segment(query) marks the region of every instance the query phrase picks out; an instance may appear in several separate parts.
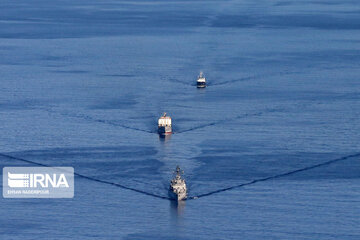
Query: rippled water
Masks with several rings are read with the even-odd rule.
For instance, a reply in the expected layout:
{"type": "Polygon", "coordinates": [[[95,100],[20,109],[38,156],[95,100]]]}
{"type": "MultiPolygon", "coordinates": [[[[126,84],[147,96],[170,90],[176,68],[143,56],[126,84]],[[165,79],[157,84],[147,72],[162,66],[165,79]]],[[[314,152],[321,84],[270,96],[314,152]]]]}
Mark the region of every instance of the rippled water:
{"type": "Polygon", "coordinates": [[[0,15],[0,166],[73,166],[76,173],[74,199],[0,199],[0,239],[7,239],[307,239],[360,239],[360,209],[360,123],[360,74],[360,7],[357,1],[217,1],[15,1],[2,0],[0,15]],[[168,200],[167,190],[172,171],[177,165],[183,167],[189,188],[190,199],[180,204],[168,200]],[[156,120],[165,111],[172,117],[175,134],[163,140],[156,133],[156,120]],[[194,82],[199,71],[204,71],[208,82],[207,89],[196,89],[194,82]]]}

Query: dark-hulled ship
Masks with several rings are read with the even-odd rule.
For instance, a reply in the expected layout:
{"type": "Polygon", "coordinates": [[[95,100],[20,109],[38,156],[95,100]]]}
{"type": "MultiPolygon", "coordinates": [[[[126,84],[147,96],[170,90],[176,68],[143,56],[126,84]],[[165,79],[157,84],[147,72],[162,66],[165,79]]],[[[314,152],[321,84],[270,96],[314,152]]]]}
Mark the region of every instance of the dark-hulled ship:
{"type": "Polygon", "coordinates": [[[200,72],[200,73],[197,80],[197,88],[205,88],[206,86],[206,80],[204,74],[203,76],[203,72],[200,72]]]}

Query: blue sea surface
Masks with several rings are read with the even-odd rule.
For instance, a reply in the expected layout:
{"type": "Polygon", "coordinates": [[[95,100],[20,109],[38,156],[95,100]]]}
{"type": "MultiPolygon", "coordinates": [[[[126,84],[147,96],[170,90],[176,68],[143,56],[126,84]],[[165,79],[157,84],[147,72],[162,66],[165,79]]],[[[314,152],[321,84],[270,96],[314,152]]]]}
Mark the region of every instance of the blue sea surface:
{"type": "Polygon", "coordinates": [[[89,0],[18,1],[1,0],[0,8],[0,168],[12,166],[69,166],[75,169],[75,195],[73,199],[0,199],[0,239],[165,239],[252,239],[307,239],[311,240],[360,239],[360,3],[355,0],[252,1],[248,0],[101,1],[89,0]],[[184,169],[189,191],[189,199],[178,204],[168,199],[168,185],[177,164],[184,169]],[[158,118],[165,111],[172,117],[174,134],[162,139],[156,134],[158,118]],[[194,84],[200,71],[204,71],[208,84],[207,89],[197,89],[194,84]]]}

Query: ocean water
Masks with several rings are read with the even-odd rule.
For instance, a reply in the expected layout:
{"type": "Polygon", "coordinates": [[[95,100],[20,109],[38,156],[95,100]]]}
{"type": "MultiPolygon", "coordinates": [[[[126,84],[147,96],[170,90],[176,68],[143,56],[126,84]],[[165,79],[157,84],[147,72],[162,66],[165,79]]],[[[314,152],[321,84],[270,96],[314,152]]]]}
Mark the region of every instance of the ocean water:
{"type": "Polygon", "coordinates": [[[75,197],[71,199],[0,199],[0,239],[278,239],[360,239],[360,3],[354,0],[254,1],[247,0],[229,1],[220,0],[198,1],[100,1],[88,0],[20,1],[1,0],[0,8],[0,168],[8,166],[70,166],[75,168],[75,197]],[[184,168],[190,199],[179,204],[168,199],[167,188],[176,164],[184,168]],[[156,119],[165,111],[173,118],[174,134],[164,140],[156,134],[156,119]],[[204,72],[208,82],[207,89],[196,89],[194,84],[199,71],[204,72]]]}

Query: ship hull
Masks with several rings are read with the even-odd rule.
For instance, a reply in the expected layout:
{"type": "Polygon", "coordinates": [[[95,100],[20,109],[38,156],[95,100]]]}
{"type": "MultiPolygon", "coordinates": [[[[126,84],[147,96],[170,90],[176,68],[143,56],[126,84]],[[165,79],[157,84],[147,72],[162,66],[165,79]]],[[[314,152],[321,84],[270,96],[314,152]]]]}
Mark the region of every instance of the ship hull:
{"type": "Polygon", "coordinates": [[[169,191],[169,196],[170,198],[175,200],[177,201],[181,201],[186,199],[187,198],[187,194],[186,192],[177,194],[170,190],[169,191]]]}
{"type": "Polygon", "coordinates": [[[204,82],[197,82],[197,88],[205,88],[206,87],[206,83],[204,82]]]}
{"type": "Polygon", "coordinates": [[[172,134],[172,128],[169,126],[160,126],[162,127],[158,127],[158,133],[161,135],[167,135],[172,134]]]}

